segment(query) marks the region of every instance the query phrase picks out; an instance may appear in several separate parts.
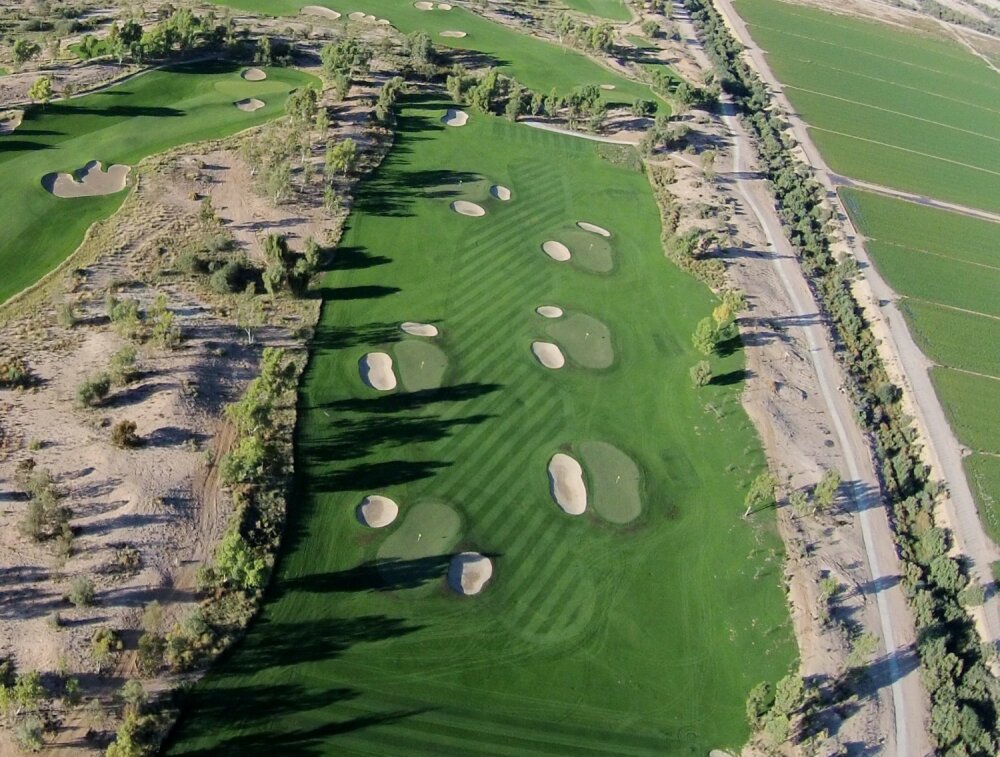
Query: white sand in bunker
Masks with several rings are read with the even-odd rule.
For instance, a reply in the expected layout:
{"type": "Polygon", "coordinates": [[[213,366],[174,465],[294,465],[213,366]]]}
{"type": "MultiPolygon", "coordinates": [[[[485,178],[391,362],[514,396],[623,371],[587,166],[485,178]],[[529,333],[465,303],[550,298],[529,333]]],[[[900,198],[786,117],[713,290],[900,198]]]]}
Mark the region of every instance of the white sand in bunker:
{"type": "Polygon", "coordinates": [[[14,110],[3,113],[0,113],[0,136],[14,132],[22,123],[24,110],[14,110]]]}
{"type": "Polygon", "coordinates": [[[538,361],[545,367],[553,370],[562,368],[565,364],[565,358],[558,346],[550,342],[534,341],[531,346],[532,352],[538,361]]]}
{"type": "Polygon", "coordinates": [[[448,109],[447,113],[441,120],[445,125],[458,127],[463,126],[467,123],[469,117],[467,113],[464,111],[456,109],[448,109]]]}
{"type": "Polygon", "coordinates": [[[492,562],[488,557],[476,552],[464,552],[452,557],[449,568],[447,578],[449,586],[458,593],[465,595],[475,595],[480,593],[492,576],[493,570],[492,562]]]}
{"type": "Polygon", "coordinates": [[[490,192],[491,196],[501,201],[509,201],[511,198],[511,192],[509,188],[501,185],[491,185],[490,192]]]}
{"type": "Polygon", "coordinates": [[[416,322],[411,322],[407,321],[400,324],[400,329],[405,333],[416,336],[431,337],[435,337],[440,333],[437,327],[431,324],[416,322]]]}
{"type": "Polygon", "coordinates": [[[128,175],[131,169],[129,166],[117,164],[110,166],[106,172],[102,170],[102,162],[94,160],[86,164],[76,177],[66,173],[49,173],[42,178],[42,185],[48,191],[58,197],[65,198],[74,198],[106,195],[120,192],[126,187],[128,175]]]}
{"type": "Polygon", "coordinates": [[[486,215],[486,210],[478,204],[462,200],[451,202],[451,208],[456,212],[465,216],[480,217],[486,215]]]}
{"type": "Polygon", "coordinates": [[[267,78],[266,72],[258,68],[249,68],[242,72],[241,77],[248,81],[261,81],[267,78]]]}
{"type": "Polygon", "coordinates": [[[265,103],[259,99],[253,98],[249,98],[234,102],[234,105],[242,111],[252,112],[264,107],[265,103]]]}
{"type": "Polygon", "coordinates": [[[564,262],[570,260],[571,253],[567,246],[560,242],[552,240],[543,243],[542,250],[551,258],[559,262],[564,262]]]}
{"type": "Polygon", "coordinates": [[[557,306],[543,305],[536,308],[536,313],[546,318],[555,319],[563,316],[564,312],[561,308],[557,306]]]}
{"type": "Polygon", "coordinates": [[[604,228],[588,222],[578,221],[577,226],[583,230],[608,238],[611,238],[611,232],[604,228]]]}
{"type": "Polygon", "coordinates": [[[587,492],[583,477],[583,470],[579,463],[569,455],[562,453],[557,453],[551,459],[548,466],[548,471],[551,495],[558,506],[566,513],[572,515],[579,515],[585,512],[587,505],[587,492]]]}
{"type": "Polygon", "coordinates": [[[385,352],[372,352],[363,356],[359,362],[359,369],[362,380],[370,387],[380,391],[388,391],[396,388],[397,382],[392,366],[392,358],[385,352]]]}
{"type": "Polygon", "coordinates": [[[438,3],[436,7],[438,8],[436,9],[447,11],[452,9],[452,5],[447,3],[438,3]]]}
{"type": "Polygon", "coordinates": [[[440,31],[440,36],[448,38],[463,38],[467,36],[467,33],[463,31],[453,30],[446,30],[441,32],[440,31]]]}
{"type": "Polygon", "coordinates": [[[322,6],[311,5],[302,7],[301,13],[308,15],[312,15],[326,17],[335,20],[341,17],[340,13],[331,9],[322,6]]]}
{"type": "Polygon", "coordinates": [[[368,19],[365,13],[360,11],[356,11],[349,14],[348,18],[353,21],[362,21],[368,19]]]}
{"type": "Polygon", "coordinates": [[[616,85],[610,84],[601,84],[600,87],[602,90],[611,91],[616,89],[616,85]]]}
{"type": "Polygon", "coordinates": [[[413,4],[418,10],[425,11],[430,11],[434,9],[434,3],[432,2],[421,1],[413,4]]]}
{"type": "Polygon", "coordinates": [[[372,528],[382,528],[391,524],[398,517],[399,509],[398,504],[388,497],[379,495],[369,495],[364,498],[357,508],[356,512],[359,522],[372,528]]]}

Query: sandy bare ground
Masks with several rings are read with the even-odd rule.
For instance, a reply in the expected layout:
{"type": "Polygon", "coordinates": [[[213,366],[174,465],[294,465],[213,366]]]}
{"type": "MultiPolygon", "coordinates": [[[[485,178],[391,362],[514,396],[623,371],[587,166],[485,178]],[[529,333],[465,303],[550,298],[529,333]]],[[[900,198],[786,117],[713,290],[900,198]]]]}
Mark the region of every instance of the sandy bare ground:
{"type": "Polygon", "coordinates": [[[611,238],[611,232],[604,228],[588,222],[581,221],[577,222],[577,226],[582,229],[589,232],[594,233],[607,238],[611,238]]]}
{"type": "Polygon", "coordinates": [[[563,243],[553,240],[548,240],[542,244],[542,249],[544,253],[554,260],[560,262],[565,262],[571,259],[572,255],[568,247],[563,243]]]}
{"type": "Polygon", "coordinates": [[[266,72],[261,69],[253,67],[255,68],[249,68],[241,73],[242,78],[248,81],[261,81],[267,78],[266,72]]]}
{"type": "Polygon", "coordinates": [[[371,352],[362,357],[359,363],[359,370],[361,378],[368,386],[379,391],[390,391],[396,387],[397,381],[392,366],[392,358],[385,352],[371,352]]]}
{"type": "Polygon", "coordinates": [[[300,12],[303,14],[308,15],[323,17],[333,20],[337,20],[341,17],[340,13],[331,9],[321,6],[309,5],[302,8],[300,12]]]}
{"type": "Polygon", "coordinates": [[[441,119],[443,123],[449,126],[458,127],[464,126],[467,122],[469,117],[465,111],[452,108],[448,108],[445,116],[441,119]]]}
{"type": "Polygon", "coordinates": [[[0,114],[0,137],[12,133],[19,127],[23,119],[24,111],[19,109],[0,114]]]}
{"type": "Polygon", "coordinates": [[[558,346],[552,343],[541,341],[534,341],[531,345],[531,351],[540,364],[549,369],[557,370],[565,366],[565,358],[558,346]]]}
{"type": "Polygon", "coordinates": [[[364,498],[357,508],[357,517],[362,524],[373,528],[383,528],[394,522],[398,515],[399,508],[396,502],[387,497],[379,495],[369,495],[364,498]]]}
{"type": "Polygon", "coordinates": [[[400,325],[401,330],[408,334],[417,336],[430,337],[436,337],[439,333],[439,329],[432,324],[406,321],[400,325]]]}
{"type": "Polygon", "coordinates": [[[102,162],[94,160],[86,164],[75,176],[67,173],[54,173],[45,175],[42,179],[42,185],[49,192],[60,198],[74,198],[99,196],[117,193],[125,189],[131,166],[116,164],[109,167],[107,171],[102,170],[102,162]]]}
{"type": "Polygon", "coordinates": [[[236,107],[242,111],[253,112],[261,108],[265,107],[265,103],[257,98],[247,98],[249,99],[244,99],[234,102],[235,107],[236,107]]]}
{"type": "Polygon", "coordinates": [[[490,193],[493,198],[505,202],[511,200],[511,192],[509,188],[501,185],[493,185],[490,189],[490,193]]]}
{"type": "Polygon", "coordinates": [[[449,586],[458,593],[469,596],[479,594],[493,575],[493,565],[490,558],[476,552],[463,552],[453,557],[450,562],[447,579],[449,586]]]}
{"type": "Polygon", "coordinates": [[[545,305],[536,308],[536,312],[540,315],[546,318],[553,319],[562,317],[564,311],[562,308],[555,306],[545,305]]]}
{"type": "Polygon", "coordinates": [[[451,38],[463,38],[467,36],[467,33],[463,31],[453,30],[447,30],[440,32],[440,37],[451,38]]]}
{"type": "Polygon", "coordinates": [[[0,78],[0,109],[15,106],[23,106],[29,103],[28,92],[33,83],[41,74],[53,76],[53,90],[58,93],[64,91],[69,84],[75,92],[88,91],[102,86],[138,70],[134,66],[116,64],[109,62],[95,62],[42,71],[35,70],[11,74],[0,78]]]}
{"type": "Polygon", "coordinates": [[[556,453],[551,459],[548,466],[548,473],[551,495],[558,506],[566,513],[574,516],[583,514],[587,507],[587,492],[583,477],[582,466],[572,457],[563,453],[556,453]]]}
{"type": "Polygon", "coordinates": [[[455,212],[465,216],[476,217],[481,217],[486,214],[486,210],[478,204],[462,200],[451,202],[450,206],[455,212]]]}

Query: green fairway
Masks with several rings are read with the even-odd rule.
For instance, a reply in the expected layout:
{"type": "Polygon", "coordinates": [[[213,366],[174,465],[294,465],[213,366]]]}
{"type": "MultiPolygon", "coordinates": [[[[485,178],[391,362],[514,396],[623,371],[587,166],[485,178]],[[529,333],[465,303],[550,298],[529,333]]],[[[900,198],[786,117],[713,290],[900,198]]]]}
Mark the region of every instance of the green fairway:
{"type": "Polygon", "coordinates": [[[102,197],[59,199],[47,192],[40,183],[43,176],[53,171],[73,172],[96,158],[107,166],[115,162],[133,165],[146,156],[189,142],[225,136],[282,114],[287,93],[313,80],[310,76],[290,69],[268,68],[269,79],[257,83],[242,80],[239,68],[228,63],[208,62],[153,71],[96,94],[28,109],[23,124],[12,134],[0,138],[0,168],[5,176],[4,201],[0,206],[0,263],[5,273],[0,279],[0,303],[6,300],[54,268],[78,246],[88,225],[116,210],[125,197],[125,192],[102,197]],[[251,113],[236,109],[233,101],[252,96],[264,100],[266,107],[251,113]]]}
{"type": "Polygon", "coordinates": [[[278,572],[263,611],[244,641],[195,688],[167,752],[174,755],[375,754],[424,755],[707,754],[712,747],[736,750],[748,737],[744,701],[754,683],[782,676],[794,661],[795,649],[782,587],[781,549],[770,512],[741,519],[747,483],[763,466],[762,452],[740,404],[742,353],[712,359],[719,383],[695,390],[690,379],[692,330],[714,305],[708,290],[664,259],[657,211],[646,176],[602,159],[597,144],[474,114],[462,129],[442,126],[447,101],[411,98],[403,103],[394,147],[377,173],[362,186],[347,231],[321,287],[325,303],[300,397],[295,486],[278,572]],[[370,351],[389,351],[403,380],[420,356],[399,348],[411,341],[435,346],[447,359],[441,389],[374,391],[359,380],[359,360],[370,351]],[[615,270],[601,275],[549,259],[539,248],[581,219],[611,230],[615,270]],[[546,465],[557,451],[581,461],[592,506],[578,518],[563,513],[551,498],[546,465]],[[478,551],[494,560],[493,577],[479,597],[459,597],[443,580],[452,553],[478,551]],[[512,189],[510,202],[482,198],[487,215],[474,219],[451,211],[454,187],[484,179],[512,189]],[[398,521],[381,530],[365,528],[355,516],[360,499],[377,492],[400,505],[398,521]],[[599,328],[605,326],[615,351],[609,367],[579,365],[572,357],[599,328]],[[561,370],[547,370],[532,357],[529,345],[541,337],[563,342],[571,358],[561,370]],[[397,328],[402,321],[433,323],[438,337],[408,337],[397,328]],[[543,303],[566,308],[564,318],[545,320],[534,311],[543,303]]]}
{"type": "Polygon", "coordinates": [[[563,4],[582,13],[600,18],[621,22],[630,20],[631,13],[623,0],[561,0],[563,4]]]}
{"type": "Polygon", "coordinates": [[[951,424],[960,440],[975,451],[1000,455],[1000,434],[996,433],[1000,426],[1000,382],[997,378],[980,376],[943,368],[934,368],[931,374],[936,389],[944,405],[951,424]]]}
{"type": "Polygon", "coordinates": [[[990,210],[1000,210],[1000,76],[956,42],[774,0],[737,0],[736,6],[756,42],[768,53],[768,60],[794,107],[811,127],[813,139],[834,171],[849,176],[990,210]]]}
{"type": "MultiPolygon", "coordinates": [[[[422,11],[406,0],[306,0],[210,0],[217,4],[270,15],[297,15],[302,7],[309,5],[321,5],[340,12],[345,18],[351,12],[362,11],[388,20],[404,34],[419,30],[430,33],[436,45],[476,51],[492,59],[493,65],[506,74],[515,77],[525,86],[546,94],[553,89],[563,95],[585,84],[614,85],[614,90],[601,92],[607,102],[630,105],[637,99],[655,99],[661,113],[670,113],[667,104],[655,95],[647,85],[632,81],[569,48],[521,33],[458,7],[445,11],[440,10],[422,11]],[[447,30],[464,31],[468,35],[460,39],[441,37],[440,33],[447,30]]],[[[360,30],[364,25],[350,23],[360,30]]]]}
{"type": "Polygon", "coordinates": [[[972,454],[965,458],[964,463],[967,476],[976,498],[980,516],[988,534],[996,543],[1000,543],[1000,500],[997,495],[1000,491],[1000,456],[979,454],[972,454]]]}

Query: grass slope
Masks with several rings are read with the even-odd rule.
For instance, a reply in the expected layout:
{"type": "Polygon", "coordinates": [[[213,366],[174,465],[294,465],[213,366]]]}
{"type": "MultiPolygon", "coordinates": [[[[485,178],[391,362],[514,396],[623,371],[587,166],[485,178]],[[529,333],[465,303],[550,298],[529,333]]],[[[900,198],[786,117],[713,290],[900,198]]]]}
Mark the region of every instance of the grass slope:
{"type": "Polygon", "coordinates": [[[737,0],[736,7],[748,24],[755,41],[768,53],[768,60],[796,109],[811,126],[812,136],[833,170],[845,175],[990,210],[1000,210],[1000,79],[987,65],[955,42],[774,0],[737,0]]]}
{"type": "Polygon", "coordinates": [[[630,20],[631,14],[624,0],[562,0],[562,3],[572,9],[588,15],[613,21],[622,22],[630,20]]]}
{"type": "Polygon", "coordinates": [[[377,175],[365,184],[322,291],[325,303],[301,397],[297,452],[298,481],[279,570],[261,616],[239,647],[196,688],[168,753],[175,755],[258,754],[705,754],[713,747],[737,748],[746,738],[744,699],[754,683],[783,675],[796,654],[781,586],[781,546],[767,512],[748,523],[740,518],[745,488],[764,460],[739,400],[742,354],[716,359],[721,384],[694,391],[687,371],[696,360],[689,334],[713,304],[707,290],[663,260],[656,207],[644,175],[606,162],[592,143],[476,115],[459,130],[441,126],[445,101],[410,100],[402,110],[396,144],[377,175]],[[566,517],[549,497],[546,466],[554,451],[587,449],[586,442],[606,442],[624,453],[641,469],[642,514],[626,528],[593,514],[566,517]],[[396,327],[404,319],[437,323],[448,366],[442,390],[380,394],[362,386],[357,365],[363,354],[408,340],[396,327]],[[552,323],[534,313],[544,303],[600,319],[614,339],[615,362],[610,368],[545,370],[528,350],[552,323]],[[605,276],[547,258],[539,245],[580,218],[612,229],[615,269],[605,276]],[[461,599],[442,580],[449,553],[469,549],[494,556],[494,579],[481,596],[461,599]],[[484,201],[488,215],[469,219],[451,211],[448,204],[483,177],[513,189],[511,202],[484,201]],[[382,491],[402,505],[399,522],[379,533],[360,527],[353,512],[361,497],[382,491]],[[427,552],[415,531],[443,547],[427,552]]]}
{"type": "Polygon", "coordinates": [[[637,99],[655,99],[661,113],[670,113],[667,104],[653,95],[649,86],[626,78],[574,50],[521,33],[458,7],[448,11],[420,11],[410,2],[397,0],[210,0],[216,4],[269,15],[297,15],[303,6],[320,5],[336,10],[345,16],[351,12],[362,11],[390,20],[403,34],[421,30],[430,34],[437,45],[479,52],[489,57],[498,70],[515,77],[528,88],[548,94],[553,88],[562,95],[580,86],[588,84],[612,84],[616,89],[602,92],[604,99],[610,103],[630,104],[637,99]],[[464,31],[468,36],[458,39],[441,37],[440,32],[446,30],[464,31]]]}
{"type": "Polygon", "coordinates": [[[0,138],[0,169],[4,176],[4,200],[0,205],[0,265],[5,273],[0,279],[0,302],[5,301],[54,268],[78,246],[88,225],[114,211],[125,197],[125,192],[103,197],[67,199],[56,198],[41,187],[40,178],[53,171],[73,172],[92,160],[133,165],[146,156],[189,142],[224,136],[263,122],[282,113],[286,93],[313,80],[309,75],[286,69],[269,69],[269,80],[248,83],[239,76],[240,68],[220,62],[207,62],[151,72],[96,94],[28,109],[23,124],[13,134],[0,138]],[[232,102],[253,95],[268,104],[254,113],[239,111],[232,102]]]}

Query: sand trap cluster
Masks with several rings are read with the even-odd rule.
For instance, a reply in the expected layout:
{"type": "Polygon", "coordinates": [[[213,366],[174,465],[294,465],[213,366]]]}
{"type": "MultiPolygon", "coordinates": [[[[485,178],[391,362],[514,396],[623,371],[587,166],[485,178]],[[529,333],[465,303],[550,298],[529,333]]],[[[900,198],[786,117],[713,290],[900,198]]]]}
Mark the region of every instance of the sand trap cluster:
{"type": "Polygon", "coordinates": [[[560,307],[546,305],[544,306],[540,306],[536,309],[536,313],[546,318],[553,319],[563,317],[564,312],[560,307]]]}
{"type": "Polygon", "coordinates": [[[490,189],[491,196],[498,200],[505,202],[511,200],[511,193],[510,189],[501,185],[493,185],[490,189]]]}
{"type": "Polygon", "coordinates": [[[49,173],[42,178],[42,185],[48,191],[58,197],[65,198],[74,198],[107,195],[119,192],[126,187],[128,175],[131,169],[129,166],[117,164],[110,166],[106,172],[102,170],[102,162],[94,160],[86,164],[76,176],[65,173],[49,173]]]}
{"type": "Polygon", "coordinates": [[[441,120],[445,125],[457,127],[463,126],[467,123],[469,116],[465,111],[450,108],[441,120]]]}
{"type": "Polygon", "coordinates": [[[308,15],[314,15],[328,18],[335,21],[341,17],[340,13],[331,9],[321,6],[310,5],[302,8],[301,13],[308,15]]]}
{"type": "Polygon", "coordinates": [[[463,200],[459,200],[451,203],[451,209],[462,215],[474,217],[480,217],[486,215],[486,210],[478,204],[463,200]]]}
{"type": "Polygon", "coordinates": [[[438,337],[439,331],[435,325],[416,322],[411,322],[407,321],[400,324],[400,329],[405,333],[416,336],[431,337],[438,337]]]}
{"type": "Polygon", "coordinates": [[[584,221],[580,221],[576,224],[581,229],[607,238],[611,238],[611,232],[604,228],[584,221]]]}
{"type": "Polygon", "coordinates": [[[531,347],[532,352],[536,358],[544,367],[555,370],[562,368],[565,364],[565,358],[558,346],[550,342],[538,341],[533,341],[531,347]]]}
{"type": "Polygon", "coordinates": [[[14,132],[22,123],[24,110],[14,110],[0,114],[0,136],[14,132]]]}
{"type": "Polygon", "coordinates": [[[252,112],[264,107],[265,103],[259,99],[253,98],[249,98],[234,102],[234,105],[242,111],[252,112]]]}
{"type": "Polygon", "coordinates": [[[440,36],[448,38],[463,38],[467,36],[467,33],[463,31],[451,30],[446,30],[441,32],[440,31],[440,36]]]}
{"type": "Polygon", "coordinates": [[[587,505],[587,492],[583,477],[583,470],[579,463],[572,457],[563,453],[557,453],[551,459],[548,466],[548,471],[551,495],[558,506],[566,513],[572,515],[579,515],[585,512],[587,505]]]}
{"type": "Polygon", "coordinates": [[[392,365],[392,358],[385,352],[372,352],[363,356],[359,362],[359,369],[362,380],[370,387],[380,391],[388,391],[396,388],[397,382],[392,365]]]}
{"type": "Polygon", "coordinates": [[[442,10],[446,11],[451,10],[453,6],[451,4],[447,3],[438,3],[436,7],[437,7],[438,10],[442,10]]]}
{"type": "Polygon", "coordinates": [[[369,495],[364,498],[358,506],[356,512],[358,520],[364,525],[374,528],[382,528],[391,524],[398,517],[399,509],[398,504],[388,497],[377,495],[369,495]]]}
{"type": "Polygon", "coordinates": [[[493,574],[493,567],[491,559],[477,552],[464,552],[452,557],[449,568],[447,580],[450,587],[458,593],[465,595],[474,595],[480,593],[493,574]]]}
{"type": "Polygon", "coordinates": [[[551,258],[559,262],[569,261],[572,256],[570,251],[566,245],[558,241],[550,240],[543,243],[542,250],[551,258]]]}
{"type": "Polygon", "coordinates": [[[267,78],[266,72],[258,68],[249,68],[242,72],[241,77],[248,81],[261,81],[267,78]]]}

